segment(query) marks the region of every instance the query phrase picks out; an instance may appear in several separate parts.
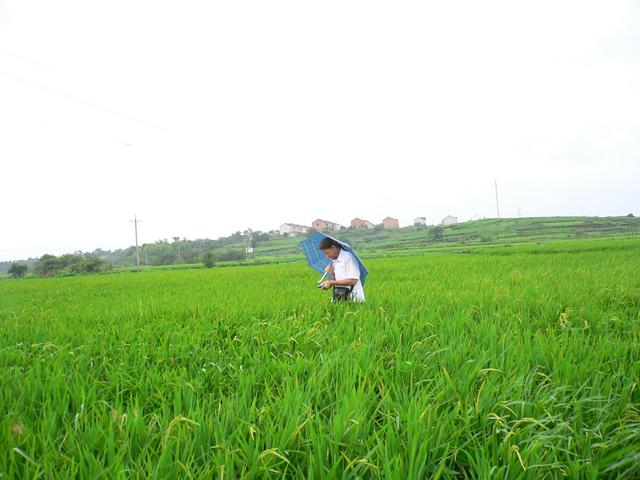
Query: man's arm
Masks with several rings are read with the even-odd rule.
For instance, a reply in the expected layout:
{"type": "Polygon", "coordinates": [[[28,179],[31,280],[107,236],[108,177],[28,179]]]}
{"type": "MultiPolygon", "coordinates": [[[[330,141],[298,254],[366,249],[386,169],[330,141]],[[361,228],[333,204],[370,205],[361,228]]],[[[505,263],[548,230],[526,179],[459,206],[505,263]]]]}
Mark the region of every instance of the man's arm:
{"type": "Polygon", "coordinates": [[[331,277],[334,277],[334,265],[333,263],[329,263],[325,268],[325,272],[331,277]]]}
{"type": "Polygon", "coordinates": [[[332,286],[355,286],[358,280],[359,279],[348,278],[344,278],[346,279],[336,280],[329,280],[323,283],[323,288],[329,288],[332,286]],[[324,287],[325,283],[327,287],[324,287]]]}
{"type": "Polygon", "coordinates": [[[326,289],[330,288],[332,286],[355,286],[359,279],[359,269],[357,264],[353,258],[351,257],[347,266],[347,273],[349,277],[343,279],[337,280],[331,280],[324,282],[321,286],[321,288],[326,289]]]}
{"type": "Polygon", "coordinates": [[[358,280],[359,279],[346,278],[345,279],[337,280],[330,280],[323,282],[320,286],[320,288],[324,289],[328,289],[332,287],[333,286],[355,286],[358,280]]]}

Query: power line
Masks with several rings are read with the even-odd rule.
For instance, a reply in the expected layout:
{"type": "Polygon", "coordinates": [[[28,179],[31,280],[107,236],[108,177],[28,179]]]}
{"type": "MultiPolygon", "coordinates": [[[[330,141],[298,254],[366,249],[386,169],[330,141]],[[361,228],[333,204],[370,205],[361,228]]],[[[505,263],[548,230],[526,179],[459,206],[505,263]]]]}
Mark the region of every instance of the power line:
{"type": "Polygon", "coordinates": [[[23,62],[29,63],[38,67],[50,70],[53,68],[51,65],[48,65],[36,60],[30,58],[7,50],[0,47],[0,53],[10,56],[23,62]]]}
{"type": "Polygon", "coordinates": [[[45,85],[20,77],[4,72],[0,71],[0,75],[15,81],[46,92],[53,95],[59,96],[69,101],[75,102],[105,113],[119,117],[156,129],[165,130],[163,127],[121,112],[73,96],[64,92],[56,90],[45,85]]]}

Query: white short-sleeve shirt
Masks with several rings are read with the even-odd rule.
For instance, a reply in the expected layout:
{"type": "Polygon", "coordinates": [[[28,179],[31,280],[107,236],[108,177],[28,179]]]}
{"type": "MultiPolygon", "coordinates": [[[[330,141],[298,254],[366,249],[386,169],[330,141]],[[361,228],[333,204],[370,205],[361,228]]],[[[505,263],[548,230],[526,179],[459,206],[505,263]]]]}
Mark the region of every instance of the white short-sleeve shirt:
{"type": "Polygon", "coordinates": [[[364,290],[360,278],[360,270],[357,262],[355,258],[351,253],[341,249],[337,259],[332,261],[334,268],[335,280],[352,279],[357,279],[357,282],[353,288],[351,295],[351,300],[361,302],[365,300],[364,290]]]}

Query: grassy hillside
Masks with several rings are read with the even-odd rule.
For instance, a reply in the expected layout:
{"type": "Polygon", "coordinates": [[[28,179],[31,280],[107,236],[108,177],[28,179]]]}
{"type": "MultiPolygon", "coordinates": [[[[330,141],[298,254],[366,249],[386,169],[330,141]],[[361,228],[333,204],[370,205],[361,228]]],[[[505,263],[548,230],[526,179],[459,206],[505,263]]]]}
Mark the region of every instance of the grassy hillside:
{"type": "MultiPolygon", "coordinates": [[[[408,227],[396,229],[356,230],[342,230],[334,234],[337,238],[349,242],[364,255],[400,250],[433,248],[437,249],[447,246],[463,246],[528,242],[621,236],[633,236],[640,235],[640,218],[630,217],[533,217],[535,218],[490,219],[466,222],[445,227],[441,236],[437,229],[408,227]]],[[[285,257],[300,254],[298,244],[301,239],[276,237],[258,245],[255,250],[255,257],[285,257]]]]}
{"type": "MultiPolygon", "coordinates": [[[[417,227],[407,227],[396,229],[353,230],[347,229],[332,233],[334,236],[351,244],[363,258],[370,258],[403,255],[418,255],[454,251],[474,252],[489,247],[530,243],[535,245],[534,249],[541,249],[540,244],[552,242],[572,240],[569,244],[586,239],[601,239],[615,237],[640,237],[640,218],[630,217],[536,217],[532,218],[498,219],[489,219],[467,222],[445,227],[440,235],[437,228],[417,227]]],[[[254,253],[249,258],[240,261],[218,262],[216,266],[228,266],[254,264],[283,263],[302,260],[303,254],[299,244],[303,238],[272,236],[256,245],[254,253]]],[[[150,270],[182,268],[188,268],[188,265],[159,266],[144,268],[150,270]]],[[[228,247],[242,249],[245,245],[240,241],[228,247]]]]}

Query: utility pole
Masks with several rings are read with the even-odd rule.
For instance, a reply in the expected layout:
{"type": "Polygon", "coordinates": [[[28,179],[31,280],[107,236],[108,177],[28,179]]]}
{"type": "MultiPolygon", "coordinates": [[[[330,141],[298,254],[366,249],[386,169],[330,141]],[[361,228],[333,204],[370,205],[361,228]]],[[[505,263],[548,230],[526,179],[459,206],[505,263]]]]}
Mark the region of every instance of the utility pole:
{"type": "Polygon", "coordinates": [[[178,264],[181,264],[182,263],[181,258],[181,241],[179,236],[174,236],[176,237],[173,237],[174,242],[177,246],[178,260],[177,258],[178,264]]]}
{"type": "Polygon", "coordinates": [[[498,195],[497,180],[494,180],[495,189],[496,205],[497,214],[497,218],[500,218],[499,205],[498,199],[498,195]]]}
{"type": "Polygon", "coordinates": [[[140,272],[140,259],[139,254],[138,237],[138,233],[137,224],[142,221],[138,219],[136,214],[134,214],[134,220],[130,221],[134,223],[135,235],[136,257],[136,262],[137,272],[140,272]]]}

